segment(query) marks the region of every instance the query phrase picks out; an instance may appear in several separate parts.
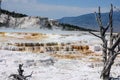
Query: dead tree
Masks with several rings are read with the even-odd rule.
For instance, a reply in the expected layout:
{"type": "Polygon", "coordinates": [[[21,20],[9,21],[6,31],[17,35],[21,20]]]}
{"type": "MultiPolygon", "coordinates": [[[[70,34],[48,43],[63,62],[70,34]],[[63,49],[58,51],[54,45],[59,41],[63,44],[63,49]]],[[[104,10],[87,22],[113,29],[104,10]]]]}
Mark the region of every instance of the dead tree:
{"type": "Polygon", "coordinates": [[[24,64],[19,64],[18,74],[12,74],[8,77],[11,78],[9,77],[13,77],[13,80],[27,80],[27,78],[32,76],[32,72],[30,75],[24,76],[23,74],[24,70],[22,69],[23,65],[24,64]]]}
{"type": "Polygon", "coordinates": [[[95,13],[98,25],[99,25],[100,31],[100,35],[96,35],[95,33],[91,32],[90,33],[97,37],[101,39],[103,44],[102,43],[102,48],[103,62],[104,63],[102,73],[101,71],[101,76],[100,77],[104,79],[102,80],[109,80],[110,78],[110,74],[111,68],[114,63],[114,61],[116,58],[119,53],[120,55],[120,33],[114,34],[113,33],[113,6],[111,3],[111,8],[109,14],[109,21],[106,27],[104,27],[102,23],[101,15],[100,6],[99,9],[98,15],[97,13],[95,13]],[[110,32],[109,31],[110,34],[110,39],[109,40],[106,38],[106,34],[109,28],[110,32]],[[109,41],[109,45],[108,46],[108,41],[109,41]]]}

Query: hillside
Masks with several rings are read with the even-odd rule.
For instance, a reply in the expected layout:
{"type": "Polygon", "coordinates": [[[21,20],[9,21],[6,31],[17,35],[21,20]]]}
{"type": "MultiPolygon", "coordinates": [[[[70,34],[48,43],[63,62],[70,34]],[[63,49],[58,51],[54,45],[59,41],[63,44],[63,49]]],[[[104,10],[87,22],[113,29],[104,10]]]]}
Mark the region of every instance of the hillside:
{"type": "Polygon", "coordinates": [[[54,28],[59,27],[58,22],[54,20],[52,20],[46,17],[42,17],[38,16],[40,17],[36,16],[29,16],[25,14],[12,12],[7,10],[3,10],[2,8],[1,12],[0,21],[0,27],[3,28],[19,28],[30,29],[28,28],[38,29],[45,28],[50,29],[54,28]]]}
{"type": "Polygon", "coordinates": [[[29,15],[19,13],[13,12],[15,11],[11,12],[7,10],[1,9],[1,13],[4,14],[9,15],[13,17],[27,17],[29,15]]]}
{"type": "MultiPolygon", "coordinates": [[[[87,14],[75,17],[65,17],[58,20],[60,23],[64,23],[78,26],[90,29],[94,29],[97,30],[98,28],[98,26],[95,18],[95,14],[93,13],[89,13],[91,14],[87,14]]],[[[114,30],[116,32],[120,32],[120,12],[116,11],[114,11],[113,18],[114,22],[113,20],[113,26],[115,27],[114,30]]],[[[106,25],[108,23],[109,17],[109,13],[102,13],[102,19],[103,25],[106,25]]]]}
{"type": "Polygon", "coordinates": [[[63,27],[62,30],[66,30],[73,31],[71,30],[80,31],[96,31],[98,30],[89,29],[77,26],[74,25],[61,23],[60,25],[63,27]]]}
{"type": "Polygon", "coordinates": [[[55,29],[62,30],[72,30],[70,31],[74,30],[87,31],[91,30],[92,29],[88,29],[72,25],[68,24],[61,24],[57,21],[52,19],[50,19],[47,17],[29,16],[25,14],[18,13],[12,12],[5,10],[0,11],[2,12],[0,19],[0,27],[11,28],[15,28],[30,29],[52,29],[50,30],[54,29],[57,30],[55,29]]]}

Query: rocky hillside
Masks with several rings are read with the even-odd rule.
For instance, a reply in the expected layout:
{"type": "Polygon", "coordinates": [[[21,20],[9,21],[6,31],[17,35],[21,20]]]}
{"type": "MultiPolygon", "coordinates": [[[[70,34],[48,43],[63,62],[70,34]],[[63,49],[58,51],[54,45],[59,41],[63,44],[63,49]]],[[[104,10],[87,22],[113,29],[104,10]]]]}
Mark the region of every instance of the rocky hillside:
{"type": "Polygon", "coordinates": [[[57,22],[53,20],[49,20],[48,18],[42,17],[30,17],[32,16],[24,17],[16,18],[5,14],[1,14],[0,20],[1,26],[1,27],[14,28],[34,28],[38,29],[43,28],[47,28],[52,29],[53,27],[57,27],[58,25],[58,23],[57,22]]]}
{"type": "Polygon", "coordinates": [[[92,29],[88,29],[72,25],[68,24],[61,24],[56,20],[50,19],[46,17],[40,17],[36,16],[38,17],[33,16],[29,16],[24,14],[12,12],[5,10],[0,11],[2,12],[0,18],[0,27],[3,28],[3,27],[6,28],[15,28],[30,29],[52,29],[50,30],[54,29],[57,30],[55,29],[62,30],[73,30],[88,31],[92,29]]]}
{"type": "Polygon", "coordinates": [[[46,17],[39,17],[29,16],[24,14],[12,12],[5,10],[0,11],[2,12],[0,18],[0,27],[13,28],[35,28],[33,29],[37,28],[36,29],[46,28],[51,29],[56,28],[61,26],[59,24],[58,21],[49,19],[46,17]]]}

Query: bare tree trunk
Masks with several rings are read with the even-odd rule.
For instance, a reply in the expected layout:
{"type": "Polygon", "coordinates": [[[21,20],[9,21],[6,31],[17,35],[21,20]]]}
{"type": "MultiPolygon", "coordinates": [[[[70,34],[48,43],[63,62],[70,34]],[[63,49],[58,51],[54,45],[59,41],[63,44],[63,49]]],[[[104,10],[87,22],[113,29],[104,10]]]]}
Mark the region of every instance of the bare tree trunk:
{"type": "MultiPolygon", "coordinates": [[[[109,14],[109,18],[110,28],[110,49],[112,47],[113,43],[113,21],[112,16],[113,18],[112,14],[113,16],[113,5],[111,3],[111,9],[109,14]]],[[[111,50],[109,56],[112,56],[113,54],[113,52],[111,50]]]]}
{"type": "Polygon", "coordinates": [[[113,6],[111,3],[111,9],[109,15],[109,22],[107,26],[105,27],[103,27],[101,17],[100,7],[99,6],[99,11],[98,16],[96,13],[96,17],[100,30],[100,36],[97,35],[91,32],[90,33],[101,39],[103,43],[102,47],[103,47],[102,51],[103,59],[103,64],[104,62],[103,69],[101,75],[102,79],[105,80],[109,80],[110,76],[110,74],[111,68],[114,63],[114,61],[116,58],[119,53],[120,55],[120,33],[119,33],[114,37],[117,39],[114,39],[113,32],[113,19],[112,21],[113,17],[112,19],[113,15],[113,6]],[[108,40],[106,38],[106,33],[109,28],[110,28],[110,41],[109,39],[110,42],[108,47],[108,40]]]}
{"type": "Polygon", "coordinates": [[[107,53],[106,55],[107,51],[107,40],[103,40],[103,43],[105,44],[102,45],[103,49],[102,48],[103,60],[105,66],[107,59],[107,53]]]}
{"type": "Polygon", "coordinates": [[[103,80],[109,80],[110,70],[109,68],[106,73],[103,73],[103,80]]]}
{"type": "Polygon", "coordinates": [[[109,80],[109,79],[111,68],[114,63],[114,61],[118,54],[114,54],[113,56],[109,57],[106,63],[106,64],[103,69],[101,75],[103,78],[103,80],[109,80]]]}

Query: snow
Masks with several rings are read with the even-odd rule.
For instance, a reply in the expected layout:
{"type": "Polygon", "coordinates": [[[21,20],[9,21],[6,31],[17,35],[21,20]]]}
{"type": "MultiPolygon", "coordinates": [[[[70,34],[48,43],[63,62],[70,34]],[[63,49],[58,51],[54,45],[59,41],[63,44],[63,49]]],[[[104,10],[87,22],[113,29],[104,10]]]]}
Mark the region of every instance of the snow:
{"type": "MultiPolygon", "coordinates": [[[[87,65],[86,64],[85,62],[78,60],[59,59],[55,59],[46,53],[44,54],[35,54],[23,52],[17,52],[2,50],[0,50],[0,58],[2,62],[0,62],[0,75],[2,80],[8,80],[8,76],[13,73],[17,73],[18,64],[22,63],[24,64],[24,68],[26,72],[25,73],[26,75],[31,73],[33,70],[33,75],[31,79],[32,80],[80,80],[78,79],[84,80],[84,79],[95,80],[99,77],[99,75],[96,70],[95,74],[94,71],[94,70],[87,65]],[[50,58],[56,61],[55,62],[54,65],[41,64],[39,61],[40,60],[46,60],[50,58]],[[97,72],[98,76],[94,77],[94,79],[93,79],[94,73],[95,75],[97,72]],[[93,72],[93,73],[90,77],[89,74],[91,72],[93,72]],[[4,63],[3,61],[4,59],[4,63]]],[[[80,32],[76,32],[76,34],[72,34],[75,32],[64,31],[63,33],[62,31],[57,32],[58,31],[51,33],[51,31],[44,31],[41,33],[47,34],[49,36],[48,38],[43,40],[42,42],[75,42],[81,40],[87,40],[91,38],[91,39],[94,38],[87,35],[81,36],[83,35],[78,36],[79,33],[80,35],[80,32]],[[62,36],[61,37],[61,32],[62,32],[62,36]],[[83,37],[85,36],[86,38],[83,37]],[[50,33],[52,34],[49,34],[50,33]],[[58,34],[55,34],[56,33],[58,34]]],[[[12,36],[8,32],[6,36],[12,36]]],[[[11,39],[7,41],[10,42],[11,42],[11,39]]],[[[17,41],[19,40],[14,40],[14,39],[12,40],[17,41]]],[[[17,36],[15,37],[17,38],[19,37],[17,36]]],[[[15,36],[15,34],[13,35],[15,36]]]]}
{"type": "MultiPolygon", "coordinates": [[[[30,52],[26,52],[10,51],[0,49],[0,80],[10,80],[8,77],[10,74],[17,73],[18,65],[22,63],[24,64],[23,68],[25,71],[24,75],[29,75],[33,70],[33,74],[32,77],[28,80],[102,80],[100,79],[100,75],[102,68],[102,62],[93,62],[89,59],[96,58],[101,58],[101,56],[85,56],[80,59],[61,59],[54,57],[53,57],[47,53],[41,53],[39,54],[30,52]],[[53,65],[50,61],[49,63],[49,59],[51,59],[55,62],[54,63],[53,65]],[[45,63],[45,60],[48,60],[48,62],[46,61],[45,63]]],[[[62,42],[66,43],[70,42],[71,43],[76,43],[81,41],[81,45],[84,44],[86,44],[90,46],[90,50],[94,51],[94,46],[97,45],[97,46],[101,44],[101,41],[97,38],[93,36],[86,32],[64,31],[60,31],[42,30],[38,31],[40,33],[46,34],[48,37],[44,39],[40,40],[23,40],[19,39],[19,36],[17,36],[14,34],[15,35],[14,38],[8,37],[6,37],[9,36],[10,36],[9,33],[14,32],[14,30],[12,29],[8,32],[4,30],[3,31],[3,32],[7,32],[8,36],[4,37],[0,37],[0,44],[6,46],[4,43],[11,42],[33,42],[31,43],[37,42],[44,43],[51,42],[55,42],[62,43],[62,42]],[[4,39],[6,39],[5,41],[1,41],[4,39]]],[[[117,76],[117,74],[120,74],[119,67],[119,58],[117,58],[117,62],[113,67],[111,76],[117,76]]],[[[23,30],[24,33],[25,32],[29,33],[31,32],[35,32],[33,31],[27,30],[23,30]]],[[[18,32],[19,32],[23,31],[21,29],[19,30],[16,29],[15,31],[18,32]]],[[[101,51],[98,52],[101,53],[101,51]]],[[[35,31],[36,32],[37,32],[37,30],[35,31]]]]}
{"type": "MultiPolygon", "coordinates": [[[[47,66],[43,66],[41,65],[35,66],[32,64],[33,65],[29,67],[25,67],[24,65],[25,72],[26,71],[25,73],[26,75],[31,73],[33,70],[33,75],[31,79],[29,80],[80,80],[78,79],[82,80],[86,79],[91,80],[98,80],[99,76],[99,73],[97,72],[101,72],[97,69],[94,69],[89,67],[86,63],[78,60],[71,60],[64,59],[56,61],[54,65],[47,66]],[[90,77],[89,75],[90,73],[90,77]]],[[[24,64],[26,63],[23,63],[27,60],[29,60],[42,59],[44,57],[46,60],[46,57],[50,57],[50,56],[44,54],[42,55],[42,54],[38,55],[29,53],[29,54],[18,52],[7,51],[1,50],[0,53],[0,59],[5,59],[6,61],[6,62],[3,66],[1,63],[0,68],[1,66],[0,71],[0,75],[2,80],[8,80],[7,77],[8,76],[13,73],[17,73],[18,64],[13,61],[18,61],[24,64]],[[42,58],[40,57],[42,56],[42,58]]]]}

